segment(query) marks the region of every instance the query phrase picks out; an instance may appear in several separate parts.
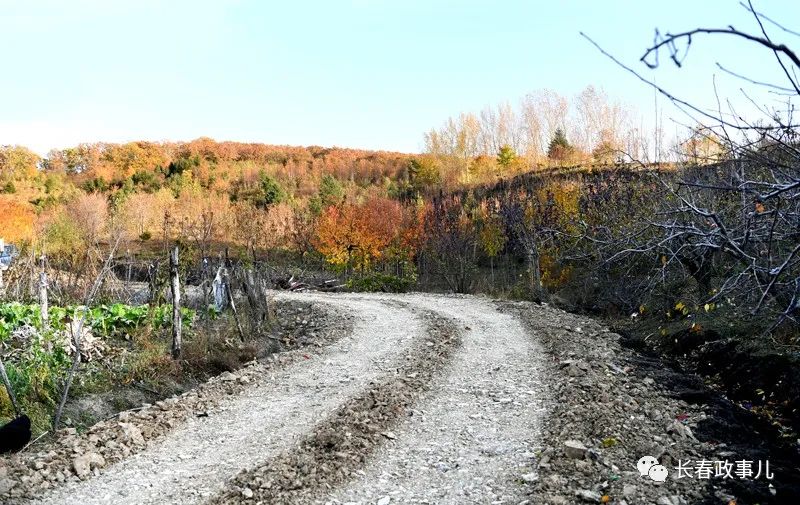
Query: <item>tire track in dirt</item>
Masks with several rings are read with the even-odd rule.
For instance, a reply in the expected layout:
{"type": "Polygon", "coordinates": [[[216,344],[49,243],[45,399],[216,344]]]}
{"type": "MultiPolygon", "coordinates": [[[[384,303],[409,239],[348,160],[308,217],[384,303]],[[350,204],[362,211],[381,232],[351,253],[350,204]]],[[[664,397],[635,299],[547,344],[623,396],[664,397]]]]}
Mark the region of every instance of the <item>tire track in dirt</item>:
{"type": "Polygon", "coordinates": [[[353,333],[308,359],[291,365],[270,377],[265,377],[238,395],[224,401],[206,417],[193,419],[154,445],[108,469],[100,476],[82,482],[66,484],[36,502],[47,505],[75,503],[86,505],[103,503],[126,504],[177,504],[198,503],[221,491],[226,482],[242,470],[254,466],[287,448],[296,446],[298,440],[343,403],[356,395],[387,371],[395,369],[414,339],[424,333],[424,326],[412,310],[388,306],[381,301],[345,296],[332,297],[319,294],[280,294],[281,297],[326,303],[356,314],[353,333]]]}
{"type": "Polygon", "coordinates": [[[415,295],[401,298],[412,307],[432,311],[457,323],[465,329],[462,343],[442,377],[435,381],[428,392],[417,405],[415,415],[404,419],[396,428],[396,437],[377,450],[359,478],[330,494],[326,503],[384,504],[393,503],[434,503],[438,504],[491,503],[525,503],[526,482],[536,480],[533,462],[545,411],[539,363],[543,355],[535,340],[515,316],[499,312],[491,300],[474,297],[415,295]]]}
{"type": "MultiPolygon", "coordinates": [[[[395,437],[391,430],[404,416],[408,415],[420,394],[428,388],[442,369],[446,367],[460,343],[460,330],[454,327],[453,322],[428,311],[420,311],[427,324],[427,339],[416,339],[415,345],[405,351],[406,357],[396,370],[388,372],[372,383],[369,388],[345,403],[335,412],[316,427],[296,446],[265,462],[256,469],[240,473],[222,494],[209,502],[215,505],[247,503],[266,503],[273,505],[316,503],[334,487],[353,479],[368,462],[371,454],[386,441],[395,437]]],[[[393,299],[382,299],[393,306],[404,306],[393,299]]]]}

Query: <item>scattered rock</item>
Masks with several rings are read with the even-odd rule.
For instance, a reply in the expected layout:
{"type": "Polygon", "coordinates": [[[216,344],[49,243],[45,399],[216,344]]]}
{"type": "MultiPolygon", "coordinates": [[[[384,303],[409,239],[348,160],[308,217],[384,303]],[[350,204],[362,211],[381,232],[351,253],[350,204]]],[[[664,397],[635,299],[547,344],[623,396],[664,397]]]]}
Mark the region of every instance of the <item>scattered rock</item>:
{"type": "Polygon", "coordinates": [[[588,449],[581,442],[573,440],[566,440],[563,445],[565,454],[569,457],[575,459],[581,459],[585,457],[588,451],[588,449]]]}
{"type": "Polygon", "coordinates": [[[631,499],[635,496],[637,491],[637,487],[634,485],[628,484],[623,485],[623,489],[622,493],[625,498],[631,499]]]}
{"type": "Polygon", "coordinates": [[[600,503],[601,501],[602,495],[596,491],[584,490],[579,490],[575,492],[576,496],[582,500],[587,502],[600,503]]]}
{"type": "Polygon", "coordinates": [[[613,504],[655,504],[663,496],[675,504],[707,502],[709,490],[701,479],[672,479],[656,484],[641,476],[635,465],[642,456],[652,456],[669,468],[681,460],[713,459],[714,447],[697,441],[692,432],[697,420],[704,418],[703,405],[690,405],[673,396],[653,370],[653,364],[635,351],[624,347],[622,339],[597,322],[553,308],[509,301],[506,306],[516,307],[551,359],[545,375],[549,395],[553,399],[548,417],[543,424],[542,451],[535,464],[539,479],[530,483],[531,503],[574,504],[580,502],[600,502],[606,495],[613,504]],[[642,485],[644,479],[653,485],[642,485]]]}
{"type": "Polygon", "coordinates": [[[123,433],[124,440],[132,444],[137,445],[144,445],[145,441],[141,432],[139,428],[135,424],[121,422],[119,424],[122,429],[123,433]]]}
{"type": "Polygon", "coordinates": [[[5,494],[16,486],[17,482],[7,477],[2,477],[0,480],[0,494],[5,494]]]}
{"type": "Polygon", "coordinates": [[[104,458],[99,454],[93,452],[89,452],[73,458],[73,469],[76,475],[82,480],[88,477],[93,469],[98,468],[102,468],[106,463],[104,458]]]}

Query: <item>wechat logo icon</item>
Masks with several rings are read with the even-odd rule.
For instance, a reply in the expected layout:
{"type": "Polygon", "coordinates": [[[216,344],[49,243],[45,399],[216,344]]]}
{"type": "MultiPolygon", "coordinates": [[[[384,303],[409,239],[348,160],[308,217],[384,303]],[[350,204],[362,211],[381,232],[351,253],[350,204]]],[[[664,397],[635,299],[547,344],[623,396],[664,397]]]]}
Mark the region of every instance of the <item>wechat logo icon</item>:
{"type": "Polygon", "coordinates": [[[665,482],[667,478],[668,474],[667,468],[659,464],[656,458],[649,456],[645,456],[640,458],[637,464],[637,468],[641,476],[647,476],[656,482],[665,482]]]}

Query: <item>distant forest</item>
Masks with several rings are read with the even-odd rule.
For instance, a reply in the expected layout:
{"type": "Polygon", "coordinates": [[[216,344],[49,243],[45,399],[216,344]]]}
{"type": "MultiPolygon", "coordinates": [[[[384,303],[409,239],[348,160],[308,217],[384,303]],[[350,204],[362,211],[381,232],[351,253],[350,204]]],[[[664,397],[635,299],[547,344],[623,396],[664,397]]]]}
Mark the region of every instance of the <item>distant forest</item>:
{"type": "Polygon", "coordinates": [[[187,261],[199,261],[223,251],[249,262],[268,261],[333,272],[355,289],[403,290],[413,288],[486,293],[539,300],[553,299],[587,310],[616,314],[654,310],[669,314],[689,306],[709,311],[744,305],[768,316],[762,324],[791,320],[797,298],[796,200],[797,186],[791,173],[775,171],[776,164],[790,162],[796,151],[790,139],[776,139],[773,131],[743,146],[700,124],[674,143],[669,155],[659,152],[651,135],[631,127],[631,114],[591,86],[571,101],[545,90],[525,97],[516,108],[506,105],[452,118],[425,135],[425,153],[409,154],[338,148],[277,146],[198,139],[188,142],[94,143],[53,151],[43,158],[21,146],[0,147],[0,213],[2,237],[33,257],[43,254],[70,272],[97,263],[100,250],[116,244],[116,252],[145,257],[176,241],[184,247],[187,261]],[[733,180],[749,174],[753,187],[736,186],[733,180]]]}

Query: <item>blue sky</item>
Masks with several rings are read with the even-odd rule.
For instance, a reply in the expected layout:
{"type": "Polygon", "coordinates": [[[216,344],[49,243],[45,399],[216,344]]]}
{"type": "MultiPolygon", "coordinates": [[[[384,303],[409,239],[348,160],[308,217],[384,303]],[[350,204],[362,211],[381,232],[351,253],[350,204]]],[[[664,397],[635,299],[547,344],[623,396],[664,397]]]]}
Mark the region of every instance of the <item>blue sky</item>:
{"type": "MultiPolygon", "coordinates": [[[[423,133],[449,116],[516,99],[537,88],[551,88],[570,96],[592,83],[639,109],[646,122],[653,120],[653,92],[610,62],[578,35],[583,30],[620,59],[648,73],[638,59],[656,29],[679,31],[699,26],[734,26],[752,31],[754,23],[737,1],[488,1],[404,0],[296,1],[99,1],[0,1],[0,48],[4,70],[0,83],[0,144],[24,144],[40,152],[88,141],[187,140],[198,137],[297,145],[330,145],[406,151],[421,150],[423,133]]],[[[665,64],[655,75],[659,83],[683,97],[710,107],[715,103],[712,85],[716,61],[758,78],[780,80],[771,54],[737,41],[696,38],[684,69],[665,64]]],[[[800,2],[785,0],[755,4],[771,16],[800,30],[800,2]]],[[[716,73],[719,93],[743,104],[738,88],[744,83],[716,73]]],[[[687,120],[662,101],[664,119],[687,120]]],[[[800,48],[800,41],[773,30],[776,37],[800,48]]]]}

